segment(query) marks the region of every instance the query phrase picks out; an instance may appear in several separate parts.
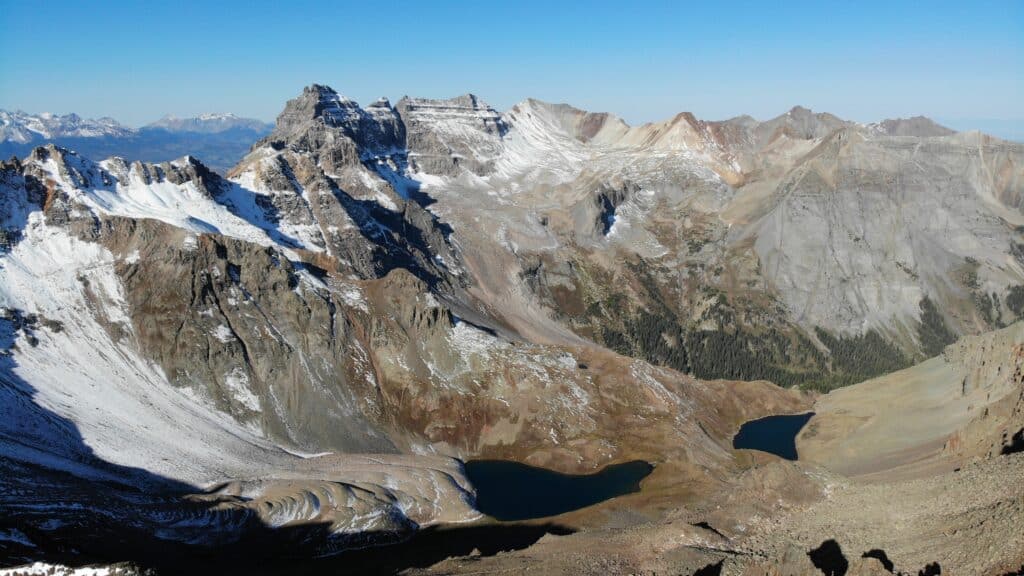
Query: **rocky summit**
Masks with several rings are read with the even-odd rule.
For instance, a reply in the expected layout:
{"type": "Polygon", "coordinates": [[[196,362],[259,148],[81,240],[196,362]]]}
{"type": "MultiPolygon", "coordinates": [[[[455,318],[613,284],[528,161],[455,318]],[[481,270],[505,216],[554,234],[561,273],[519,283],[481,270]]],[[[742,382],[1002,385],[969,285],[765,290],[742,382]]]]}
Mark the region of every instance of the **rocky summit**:
{"type": "MultiPolygon", "coordinates": [[[[230,169],[215,171],[197,153],[161,163],[91,155],[50,143],[0,164],[0,566],[100,565],[161,574],[253,572],[652,574],[1012,574],[1024,561],[1024,225],[1024,145],[977,133],[957,133],[923,117],[860,124],[799,107],[764,122],[747,116],[709,122],[684,112],[662,122],[631,126],[614,115],[528,99],[501,113],[471,93],[451,99],[383,98],[366,106],[316,83],[286,103],[271,131],[252,134],[249,151],[230,169]],[[590,474],[612,464],[641,460],[654,465],[635,492],[553,517],[503,523],[477,511],[478,492],[465,461],[505,459],[566,474],[590,474]],[[733,446],[733,438],[743,423],[773,415],[814,413],[794,439],[798,460],[733,446]]],[[[247,125],[229,114],[189,122],[167,119],[154,128],[200,132],[247,125]]],[[[5,128],[18,143],[28,132],[5,128]]]]}

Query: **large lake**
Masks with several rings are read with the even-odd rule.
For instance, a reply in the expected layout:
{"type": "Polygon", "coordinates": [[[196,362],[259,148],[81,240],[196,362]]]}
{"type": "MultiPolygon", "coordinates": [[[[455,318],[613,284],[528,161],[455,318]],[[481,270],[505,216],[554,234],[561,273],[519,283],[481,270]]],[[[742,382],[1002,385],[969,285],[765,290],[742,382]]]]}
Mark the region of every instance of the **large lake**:
{"type": "Polygon", "coordinates": [[[804,414],[771,416],[747,422],[743,424],[733,440],[733,447],[739,449],[750,449],[768,452],[789,460],[797,460],[798,456],[795,444],[795,438],[806,423],[810,420],[814,412],[804,414]]]}
{"type": "Polygon", "coordinates": [[[640,481],[651,473],[654,467],[645,461],[635,461],[608,466],[596,473],[587,475],[568,475],[545,469],[505,460],[472,460],[465,464],[466,473],[477,492],[477,510],[502,521],[521,520],[547,517],[579,509],[622,495],[639,491],[640,481]]]}

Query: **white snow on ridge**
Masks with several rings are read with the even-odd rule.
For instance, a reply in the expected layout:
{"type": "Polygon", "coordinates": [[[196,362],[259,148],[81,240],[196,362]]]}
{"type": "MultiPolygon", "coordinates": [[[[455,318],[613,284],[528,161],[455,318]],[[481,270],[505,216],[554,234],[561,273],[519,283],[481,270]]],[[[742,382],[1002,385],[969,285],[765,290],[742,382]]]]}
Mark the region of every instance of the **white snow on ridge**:
{"type": "Polygon", "coordinates": [[[216,339],[223,343],[227,343],[236,340],[232,331],[228,326],[222,324],[217,326],[214,331],[213,334],[216,339]]]}
{"type": "Polygon", "coordinates": [[[43,562],[36,562],[32,564],[4,569],[0,569],[0,576],[108,576],[112,573],[110,568],[104,567],[82,567],[74,568],[69,566],[58,564],[51,564],[43,562]]]}
{"type": "Polygon", "coordinates": [[[128,136],[136,132],[122,125],[110,118],[84,119],[75,114],[60,115],[49,113],[33,115],[19,111],[11,112],[0,109],[0,142],[8,141],[25,144],[37,138],[46,139],[65,137],[77,137],[128,136]]]}
{"type": "MultiPolygon", "coordinates": [[[[13,357],[13,376],[35,388],[34,401],[40,406],[74,422],[82,437],[81,445],[70,444],[64,437],[38,438],[35,444],[51,446],[56,453],[71,455],[87,447],[99,457],[118,464],[144,468],[167,477],[200,484],[218,477],[217,468],[231,469],[232,457],[222,449],[233,446],[239,454],[266,443],[234,423],[229,417],[197,405],[169,384],[160,370],[136,354],[129,341],[115,341],[96,317],[127,323],[120,283],[113,269],[115,258],[103,246],[78,240],[61,229],[46,225],[37,211],[26,228],[24,238],[0,262],[0,306],[39,314],[64,326],[59,332],[37,329],[38,346],[20,346],[13,357]],[[88,279],[89,290],[105,292],[103,310],[96,310],[79,278],[88,279]]],[[[0,421],[0,447],[7,432],[26,440],[13,420],[0,421]]],[[[246,469],[244,458],[234,461],[234,468],[246,469]]]]}
{"type": "MultiPolygon", "coordinates": [[[[168,181],[146,183],[137,171],[130,171],[125,182],[118,181],[114,185],[105,187],[90,186],[82,190],[72,188],[74,196],[88,206],[102,213],[133,218],[151,218],[197,233],[208,233],[213,232],[263,245],[274,244],[265,229],[273,226],[263,221],[262,214],[252,209],[242,214],[244,218],[233,213],[224,205],[209,197],[192,182],[177,185],[168,181]],[[266,224],[262,228],[255,224],[266,224]]],[[[107,170],[110,161],[105,161],[99,165],[107,170]]]]}
{"type": "MultiPolygon", "coordinates": [[[[279,244],[291,245],[297,242],[305,249],[318,252],[323,251],[323,235],[319,226],[308,211],[305,215],[308,222],[296,222],[286,218],[276,222],[269,222],[256,201],[257,195],[268,199],[277,194],[295,194],[291,191],[280,191],[268,190],[257,183],[254,173],[250,169],[231,182],[235,185],[221,195],[220,200],[231,207],[233,212],[239,214],[245,221],[256,224],[259,228],[271,232],[271,236],[276,238],[279,244]]],[[[309,204],[309,198],[305,190],[300,191],[307,207],[309,204]]],[[[342,223],[347,228],[350,223],[342,223]]]]}
{"type": "Polygon", "coordinates": [[[260,412],[261,408],[258,396],[252,392],[248,376],[243,369],[236,367],[233,370],[224,376],[226,388],[232,393],[232,397],[253,412],[260,412]]]}
{"type": "MultiPolygon", "coordinates": [[[[213,198],[191,181],[178,185],[166,180],[148,182],[135,165],[126,167],[122,160],[116,158],[94,163],[75,154],[64,155],[64,161],[79,174],[64,173],[56,160],[51,158],[38,165],[74,199],[97,213],[140,219],[154,219],[197,234],[215,233],[265,246],[275,245],[287,249],[299,247],[313,251],[322,251],[322,237],[316,224],[298,224],[287,221],[271,221],[257,202],[257,197],[269,195],[244,181],[230,183],[213,198]]],[[[187,158],[170,163],[181,167],[187,158]]]]}

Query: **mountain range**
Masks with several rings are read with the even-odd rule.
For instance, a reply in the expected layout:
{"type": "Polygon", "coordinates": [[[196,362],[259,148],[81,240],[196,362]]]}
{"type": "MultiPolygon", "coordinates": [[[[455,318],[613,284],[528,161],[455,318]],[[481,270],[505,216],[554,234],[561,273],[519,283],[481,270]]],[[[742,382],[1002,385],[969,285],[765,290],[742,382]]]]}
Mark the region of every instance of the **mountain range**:
{"type": "Polygon", "coordinates": [[[708,122],[684,112],[662,122],[633,126],[610,114],[528,99],[501,113],[478,97],[381,99],[364,107],[326,86],[313,84],[287,103],[269,132],[235,118],[169,119],[125,136],[115,122],[5,115],[5,135],[31,150],[0,165],[0,531],[4,561],[134,562],[187,573],[180,559],[211,561],[211,570],[238,569],[209,559],[211,545],[255,571],[272,557],[355,559],[350,550],[452,531],[468,548],[404,568],[421,568],[458,556],[435,567],[438,573],[545,570],[550,572],[811,573],[839,542],[846,573],[877,574],[889,561],[905,572],[940,563],[950,573],[1000,573],[1024,561],[1024,543],[1010,536],[1024,526],[1024,332],[1024,145],[975,133],[957,133],[922,117],[863,125],[799,107],[764,122],[747,116],[708,122]],[[558,518],[569,526],[514,527],[485,524],[463,461],[507,459],[569,473],[588,473],[615,462],[642,460],[656,464],[639,493],[558,518]],[[128,146],[154,132],[200,134],[225,126],[253,135],[238,163],[215,171],[198,148],[180,158],[154,163],[67,148],[95,138],[128,146]],[[796,440],[800,462],[734,448],[731,440],[742,423],[771,415],[816,412],[796,440]],[[494,548],[487,536],[503,529],[530,543],[494,548]]]}
{"type": "Polygon", "coordinates": [[[75,114],[57,115],[48,113],[33,115],[18,111],[12,112],[0,110],[0,157],[24,156],[36,146],[52,143],[78,151],[91,157],[101,158],[116,156],[150,162],[160,162],[174,159],[187,154],[201,155],[213,169],[225,171],[235,164],[245,153],[253,141],[269,133],[272,126],[257,120],[239,117],[229,113],[205,114],[192,118],[181,118],[166,116],[157,121],[137,129],[126,127],[112,118],[84,119],[75,114]]]}

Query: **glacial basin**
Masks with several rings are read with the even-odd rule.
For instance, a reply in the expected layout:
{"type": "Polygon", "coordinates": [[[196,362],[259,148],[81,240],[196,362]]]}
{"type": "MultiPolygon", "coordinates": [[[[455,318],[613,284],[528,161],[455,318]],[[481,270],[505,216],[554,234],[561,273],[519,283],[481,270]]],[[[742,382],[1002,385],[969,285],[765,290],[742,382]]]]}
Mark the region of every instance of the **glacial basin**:
{"type": "Polygon", "coordinates": [[[806,423],[810,420],[814,413],[810,412],[805,414],[791,415],[775,415],[749,421],[743,424],[733,440],[733,447],[737,449],[751,449],[771,453],[788,460],[797,460],[798,456],[795,444],[795,438],[806,423]]]}
{"type": "Polygon", "coordinates": [[[543,518],[583,508],[622,495],[640,491],[640,481],[653,471],[654,466],[644,461],[634,461],[608,466],[595,473],[586,475],[570,475],[506,460],[472,460],[465,463],[466,474],[477,493],[477,509],[498,520],[509,521],[543,518]]]}

